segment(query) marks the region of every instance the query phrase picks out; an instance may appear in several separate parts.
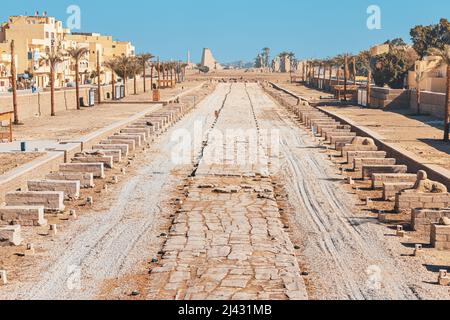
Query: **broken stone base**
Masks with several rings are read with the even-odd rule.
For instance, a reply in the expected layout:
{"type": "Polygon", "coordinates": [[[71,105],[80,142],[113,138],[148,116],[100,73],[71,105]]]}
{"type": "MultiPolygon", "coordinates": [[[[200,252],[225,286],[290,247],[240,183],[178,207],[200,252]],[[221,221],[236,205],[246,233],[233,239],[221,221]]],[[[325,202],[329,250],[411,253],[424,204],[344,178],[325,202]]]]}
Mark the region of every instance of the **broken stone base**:
{"type": "Polygon", "coordinates": [[[407,171],[407,166],[403,165],[370,165],[366,166],[366,165],[362,167],[362,179],[365,180],[370,180],[372,179],[372,175],[376,173],[398,173],[405,174],[407,171]]]}
{"type": "Polygon", "coordinates": [[[443,225],[437,224],[432,224],[431,227],[431,242],[432,246],[438,250],[450,250],[450,226],[443,225]]]}
{"type": "Polygon", "coordinates": [[[420,232],[431,233],[431,225],[434,224],[439,223],[440,219],[444,217],[450,218],[450,209],[439,210],[425,209],[413,209],[411,213],[411,225],[414,230],[420,232]]]}
{"type": "Polygon", "coordinates": [[[129,152],[133,152],[136,148],[136,144],[134,140],[128,139],[120,139],[113,137],[108,138],[110,139],[100,141],[100,144],[103,145],[127,145],[128,147],[129,152]]]}
{"type": "Polygon", "coordinates": [[[80,181],[73,181],[51,180],[33,180],[27,182],[28,190],[31,191],[59,191],[64,192],[65,199],[78,199],[80,196],[80,181]]]}
{"type": "Polygon", "coordinates": [[[82,172],[83,173],[92,173],[95,179],[96,178],[103,178],[105,177],[104,168],[104,164],[102,163],[72,163],[68,164],[61,164],[60,166],[60,170],[61,172],[78,173],[82,172]]]}
{"type": "Polygon", "coordinates": [[[84,163],[82,164],[89,163],[103,163],[105,167],[109,168],[113,168],[114,166],[113,156],[88,156],[86,157],[76,157],[71,159],[73,164],[74,163],[84,163]]]}
{"type": "Polygon", "coordinates": [[[121,156],[124,157],[128,156],[129,150],[129,148],[127,144],[97,144],[99,145],[95,145],[91,148],[94,150],[100,150],[98,151],[108,150],[120,150],[121,152],[121,156]]]}
{"type": "Polygon", "coordinates": [[[367,166],[378,165],[385,166],[389,166],[396,165],[396,159],[392,158],[354,158],[353,165],[353,170],[358,171],[362,170],[362,167],[367,166]]]}
{"type": "Polygon", "coordinates": [[[0,226],[0,246],[18,246],[20,245],[22,241],[21,234],[21,226],[19,225],[14,225],[12,226],[0,226]]]}
{"type": "Polygon", "coordinates": [[[444,194],[434,193],[430,193],[410,192],[406,191],[396,195],[396,199],[395,210],[397,212],[409,211],[413,209],[444,209],[449,207],[450,203],[450,197],[448,193],[444,194]]]}
{"type": "Polygon", "coordinates": [[[414,183],[410,182],[405,182],[407,183],[384,183],[383,186],[383,200],[388,201],[394,201],[397,194],[403,191],[408,189],[412,189],[414,187],[414,183]]]}
{"type": "Polygon", "coordinates": [[[361,159],[372,158],[370,159],[377,158],[386,158],[387,154],[386,152],[382,151],[348,151],[347,154],[347,162],[348,164],[352,164],[355,158],[361,159]]]}
{"type": "Polygon", "coordinates": [[[372,175],[372,188],[374,189],[381,188],[383,187],[383,183],[404,183],[402,182],[409,183],[415,183],[417,179],[417,175],[415,174],[389,174],[375,173],[373,174],[372,175]]]}
{"type": "Polygon", "coordinates": [[[0,207],[0,223],[3,223],[9,225],[34,226],[44,226],[48,223],[44,217],[44,206],[10,206],[8,207],[0,207]]]}
{"type": "Polygon", "coordinates": [[[63,202],[64,200],[64,193],[56,191],[29,191],[25,192],[10,192],[5,195],[5,201],[7,206],[43,206],[45,211],[58,212],[64,211],[65,207],[63,202]]]}
{"type": "Polygon", "coordinates": [[[50,180],[75,181],[79,181],[80,183],[80,187],[83,188],[92,188],[95,186],[94,181],[94,177],[92,173],[72,172],[74,173],[66,172],[57,172],[55,173],[47,174],[46,179],[50,180]]]}

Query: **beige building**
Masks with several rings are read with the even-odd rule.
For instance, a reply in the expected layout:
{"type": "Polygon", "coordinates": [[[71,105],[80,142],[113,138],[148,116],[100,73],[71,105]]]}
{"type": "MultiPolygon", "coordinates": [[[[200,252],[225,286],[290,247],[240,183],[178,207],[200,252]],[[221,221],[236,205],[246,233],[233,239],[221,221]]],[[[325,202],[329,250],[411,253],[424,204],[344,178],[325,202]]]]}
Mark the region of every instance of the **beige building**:
{"type": "Polygon", "coordinates": [[[5,91],[6,91],[9,86],[10,88],[10,78],[11,56],[10,51],[9,44],[5,43],[0,43],[0,92],[5,91]]]}
{"type": "MultiPolygon", "coordinates": [[[[52,17],[44,16],[10,16],[7,23],[3,23],[0,29],[0,41],[8,45],[13,39],[15,43],[15,50],[17,64],[16,65],[18,77],[26,73],[33,74],[35,82],[39,86],[44,87],[48,84],[49,78],[49,67],[46,65],[40,65],[39,61],[41,57],[59,47],[61,47],[64,35],[68,30],[64,29],[61,22],[52,17]]],[[[63,69],[67,66],[61,66],[57,71],[56,82],[61,85],[64,79],[63,69]]]]}
{"type": "Polygon", "coordinates": [[[425,91],[441,93],[446,93],[446,65],[439,66],[440,58],[438,57],[430,56],[416,62],[414,71],[410,71],[408,77],[408,84],[410,88],[414,88],[416,89],[419,84],[420,86],[420,90],[425,91]],[[418,74],[422,76],[417,77],[418,74]]]}
{"type": "MultiPolygon", "coordinates": [[[[6,90],[10,85],[8,80],[10,63],[10,43],[13,39],[15,43],[16,67],[19,80],[31,73],[34,83],[39,87],[44,88],[48,86],[50,69],[48,65],[40,63],[41,58],[50,52],[60,49],[64,51],[70,48],[87,47],[89,54],[80,63],[81,82],[86,83],[90,78],[91,73],[97,69],[97,51],[100,55],[100,64],[113,57],[122,55],[131,56],[135,54],[135,48],[130,42],[120,41],[114,41],[111,36],[105,36],[95,33],[72,33],[62,26],[62,22],[45,15],[39,16],[12,16],[0,26],[0,90],[6,90]]],[[[70,59],[67,59],[57,67],[55,84],[59,87],[65,86],[74,81],[75,75],[75,67],[70,59]]],[[[111,77],[110,71],[102,71],[103,81],[109,82],[111,77]]]]}
{"type": "Polygon", "coordinates": [[[372,47],[369,49],[371,56],[375,56],[384,54],[389,52],[390,50],[390,45],[388,44],[380,44],[382,45],[377,45],[372,47]]]}

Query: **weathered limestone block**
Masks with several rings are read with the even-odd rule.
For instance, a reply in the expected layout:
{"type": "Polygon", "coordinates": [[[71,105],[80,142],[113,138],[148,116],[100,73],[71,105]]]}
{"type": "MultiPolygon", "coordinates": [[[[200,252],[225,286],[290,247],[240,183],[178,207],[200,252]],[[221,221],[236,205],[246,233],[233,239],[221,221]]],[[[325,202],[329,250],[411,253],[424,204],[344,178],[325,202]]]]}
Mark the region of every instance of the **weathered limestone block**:
{"type": "Polygon", "coordinates": [[[128,157],[129,147],[127,144],[97,144],[92,147],[93,150],[120,150],[121,152],[121,157],[128,157]]]}
{"type": "MultiPolygon", "coordinates": [[[[327,140],[329,140],[331,136],[354,136],[350,134],[352,130],[348,129],[334,129],[334,128],[332,129],[322,130],[322,134],[321,135],[327,140]]],[[[356,134],[355,135],[356,137],[356,134]]]]}
{"type": "Polygon", "coordinates": [[[47,174],[46,179],[50,180],[75,181],[79,181],[80,183],[80,187],[83,188],[92,188],[95,186],[94,181],[94,177],[92,173],[76,172],[57,172],[55,173],[47,174]]]}
{"type": "Polygon", "coordinates": [[[427,193],[416,192],[412,188],[411,190],[407,190],[396,195],[396,201],[395,208],[396,212],[408,211],[412,209],[443,209],[449,207],[450,203],[450,195],[447,193],[443,194],[427,193]]]}
{"type": "Polygon", "coordinates": [[[435,249],[440,250],[450,250],[450,226],[448,225],[436,224],[432,224],[431,227],[431,244],[435,249]]]}
{"type": "Polygon", "coordinates": [[[395,174],[397,173],[391,174],[376,173],[372,174],[372,188],[375,189],[382,188],[384,182],[385,183],[393,183],[410,182],[415,183],[417,178],[417,175],[413,174],[395,174]]]}
{"type": "Polygon", "coordinates": [[[316,127],[320,125],[327,124],[339,124],[338,122],[333,119],[329,117],[315,117],[315,119],[310,119],[309,123],[311,127],[316,127]]]}
{"type": "Polygon", "coordinates": [[[27,182],[28,190],[31,191],[60,191],[64,192],[65,199],[78,199],[80,195],[80,181],[72,181],[50,180],[32,180],[27,182]]]}
{"type": "Polygon", "coordinates": [[[432,224],[439,223],[440,219],[444,217],[450,218],[450,209],[437,210],[427,209],[413,209],[411,213],[411,225],[414,230],[420,232],[430,233],[432,224]]]}
{"type": "Polygon", "coordinates": [[[165,112],[153,112],[151,115],[153,116],[165,118],[167,121],[168,122],[172,122],[174,117],[173,112],[167,111],[163,111],[165,112]]]}
{"type": "Polygon", "coordinates": [[[135,146],[138,147],[140,147],[142,143],[142,140],[141,135],[133,135],[121,134],[117,134],[115,135],[107,138],[110,140],[132,140],[135,142],[135,146]]]}
{"type": "Polygon", "coordinates": [[[80,163],[84,164],[89,163],[100,163],[104,164],[105,167],[112,168],[114,167],[114,163],[113,158],[112,156],[99,156],[97,157],[76,157],[71,159],[72,163],[80,163]]]}
{"type": "Polygon", "coordinates": [[[105,178],[104,168],[104,164],[102,163],[70,163],[66,164],[61,164],[59,168],[61,172],[76,173],[92,173],[95,179],[96,178],[101,178],[101,179],[105,178]]]}
{"type": "Polygon", "coordinates": [[[136,144],[134,140],[128,139],[116,139],[112,137],[108,138],[110,139],[100,141],[100,144],[105,145],[127,145],[128,147],[129,152],[131,152],[135,150],[136,146],[136,144]]]}
{"type": "Polygon", "coordinates": [[[367,144],[369,145],[350,144],[347,144],[349,145],[346,145],[341,148],[342,152],[342,156],[345,158],[347,158],[347,152],[352,151],[378,151],[378,147],[375,145],[367,144]]]}
{"type": "Polygon", "coordinates": [[[394,158],[354,158],[353,165],[353,169],[359,171],[361,170],[363,166],[377,165],[388,166],[396,165],[396,159],[394,158]]]}
{"type": "Polygon", "coordinates": [[[149,129],[141,128],[125,128],[121,130],[121,133],[130,134],[144,134],[145,139],[147,139],[149,138],[151,134],[149,129]]]}
{"type": "Polygon", "coordinates": [[[443,184],[429,180],[425,171],[422,170],[418,172],[416,182],[412,189],[404,191],[396,196],[396,204],[395,208],[398,213],[405,210],[420,208],[429,209],[440,209],[447,208],[450,204],[450,195],[447,191],[447,189],[443,184]]]}
{"type": "Polygon", "coordinates": [[[113,162],[121,162],[122,160],[122,155],[121,150],[117,149],[93,149],[93,151],[97,151],[100,152],[100,151],[106,156],[110,156],[113,158],[113,162]]]}
{"type": "Polygon", "coordinates": [[[7,206],[43,206],[45,211],[56,211],[60,212],[65,210],[64,201],[64,193],[59,191],[27,191],[25,192],[10,192],[5,195],[5,201],[7,206]]]}
{"type": "Polygon", "coordinates": [[[138,121],[133,124],[137,125],[141,125],[144,124],[149,126],[153,128],[153,132],[157,132],[161,130],[163,126],[163,123],[159,121],[155,121],[151,119],[147,119],[149,120],[144,120],[138,121]]]}
{"type": "Polygon", "coordinates": [[[121,132],[121,133],[116,134],[119,135],[134,136],[132,137],[137,136],[141,137],[140,138],[141,146],[145,141],[146,143],[147,139],[146,134],[142,132],[130,133],[121,132]]]}
{"type": "Polygon", "coordinates": [[[0,223],[10,225],[33,226],[44,226],[48,223],[44,217],[44,206],[6,206],[4,207],[0,207],[0,223]]]}
{"type": "Polygon", "coordinates": [[[146,115],[145,120],[152,122],[158,122],[160,126],[159,125],[160,129],[164,129],[168,124],[169,121],[167,117],[153,116],[147,116],[146,115]]]}
{"type": "Polygon", "coordinates": [[[352,141],[352,140],[356,134],[357,133],[347,133],[347,135],[343,136],[334,136],[328,137],[331,139],[329,140],[331,145],[344,144],[346,144],[352,141]]]}
{"type": "Polygon", "coordinates": [[[20,245],[22,241],[21,234],[21,226],[19,225],[14,225],[12,226],[0,226],[0,246],[18,246],[20,245]]]}
{"type": "Polygon", "coordinates": [[[411,189],[414,185],[414,183],[408,182],[404,183],[383,183],[383,200],[388,201],[393,201],[398,193],[408,189],[411,189]]]}
{"type": "Polygon", "coordinates": [[[343,125],[337,124],[330,125],[326,124],[328,125],[319,125],[318,128],[318,133],[323,136],[324,132],[327,130],[351,130],[351,127],[347,125],[343,125]]]}
{"type": "Polygon", "coordinates": [[[314,118],[316,119],[311,119],[308,121],[307,122],[307,126],[311,128],[316,127],[319,125],[328,124],[336,124],[336,121],[333,120],[328,118],[314,118]]]}
{"type": "Polygon", "coordinates": [[[373,159],[374,158],[385,158],[387,155],[387,153],[383,151],[350,151],[348,152],[347,153],[347,163],[351,164],[355,158],[364,159],[369,158],[373,159]]]}
{"type": "Polygon", "coordinates": [[[403,165],[369,165],[367,166],[363,166],[362,169],[362,179],[364,180],[368,180],[372,179],[372,174],[377,173],[406,173],[407,171],[407,166],[403,165]]]}
{"type": "Polygon", "coordinates": [[[147,122],[144,122],[140,123],[134,123],[128,126],[127,127],[127,128],[132,129],[134,128],[139,129],[144,129],[148,130],[149,134],[152,135],[155,131],[155,127],[153,125],[151,126],[146,123],[147,122]]]}

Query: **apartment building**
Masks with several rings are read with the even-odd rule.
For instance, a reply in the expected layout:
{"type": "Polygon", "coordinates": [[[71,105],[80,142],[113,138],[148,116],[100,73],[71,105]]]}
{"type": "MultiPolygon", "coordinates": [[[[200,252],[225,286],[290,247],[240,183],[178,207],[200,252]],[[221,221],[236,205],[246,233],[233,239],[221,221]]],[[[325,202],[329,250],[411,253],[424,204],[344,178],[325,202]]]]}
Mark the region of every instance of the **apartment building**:
{"type": "MultiPolygon", "coordinates": [[[[85,83],[92,78],[91,73],[97,69],[97,52],[99,52],[100,60],[100,66],[106,60],[116,56],[124,55],[131,56],[135,54],[135,48],[130,42],[120,41],[114,41],[111,36],[105,36],[95,33],[71,33],[69,29],[63,27],[62,22],[45,14],[36,16],[10,16],[8,21],[0,25],[0,90],[6,91],[10,86],[10,76],[9,71],[11,59],[10,54],[10,43],[13,39],[15,44],[16,67],[19,82],[25,79],[31,79],[37,87],[44,88],[48,86],[50,69],[48,64],[42,63],[42,57],[59,49],[64,50],[83,47],[88,48],[88,55],[78,63],[82,82],[85,83]]],[[[55,86],[60,87],[68,86],[75,81],[75,67],[70,59],[67,59],[55,69],[55,86]]],[[[102,82],[109,82],[111,77],[110,71],[102,70],[102,82]]]]}

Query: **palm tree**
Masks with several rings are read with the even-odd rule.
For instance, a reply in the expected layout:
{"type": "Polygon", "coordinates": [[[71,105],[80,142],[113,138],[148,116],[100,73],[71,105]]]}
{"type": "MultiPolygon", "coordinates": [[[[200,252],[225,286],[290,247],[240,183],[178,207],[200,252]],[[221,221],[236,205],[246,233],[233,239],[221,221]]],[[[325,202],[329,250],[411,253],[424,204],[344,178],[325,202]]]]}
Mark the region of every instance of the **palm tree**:
{"type": "Polygon", "coordinates": [[[266,47],[262,49],[263,53],[264,61],[264,65],[267,69],[269,67],[270,53],[270,48],[266,47]]]}
{"type": "Polygon", "coordinates": [[[290,70],[291,74],[293,69],[294,69],[296,57],[295,58],[295,53],[291,52],[288,52],[287,56],[289,59],[290,66],[290,70]]]}
{"type": "Polygon", "coordinates": [[[358,55],[356,59],[361,64],[363,68],[367,70],[367,87],[366,91],[367,93],[366,104],[369,108],[370,107],[371,99],[371,89],[372,75],[371,56],[370,51],[366,50],[365,51],[361,51],[358,55]]]}
{"type": "Polygon", "coordinates": [[[70,48],[67,50],[67,54],[75,64],[75,72],[76,92],[76,100],[77,109],[80,110],[80,94],[79,89],[80,91],[79,84],[79,63],[82,58],[89,52],[88,48],[70,48]]]}
{"type": "Polygon", "coordinates": [[[421,84],[425,77],[428,71],[427,69],[422,67],[422,64],[419,64],[419,66],[416,70],[415,72],[416,74],[415,78],[416,84],[416,98],[417,110],[417,114],[420,115],[421,113],[421,84]]]}
{"type": "MultiPolygon", "coordinates": [[[[348,69],[348,54],[341,54],[337,56],[336,55],[335,60],[338,69],[337,70],[337,85],[340,85],[340,83],[341,67],[344,66],[344,99],[346,102],[346,96],[348,69]]],[[[340,94],[338,98],[340,99],[340,94]]]]}
{"type": "Polygon", "coordinates": [[[112,100],[114,100],[116,95],[115,88],[115,75],[116,75],[115,71],[117,68],[117,63],[116,59],[112,59],[108,60],[103,63],[105,67],[109,69],[111,71],[111,75],[112,93],[112,100]]]}
{"type": "Polygon", "coordinates": [[[450,104],[450,45],[446,45],[441,49],[433,48],[429,50],[428,54],[434,56],[440,57],[440,61],[437,67],[442,67],[440,66],[446,65],[446,98],[444,108],[445,109],[444,113],[444,141],[449,142],[449,134],[450,128],[449,124],[450,104]]]}
{"type": "Polygon", "coordinates": [[[13,101],[14,125],[19,125],[20,123],[18,114],[17,101],[17,78],[16,74],[15,55],[15,43],[13,39],[10,44],[10,48],[11,62],[10,66],[11,80],[12,93],[13,101]]]}
{"type": "Polygon", "coordinates": [[[138,61],[140,62],[143,73],[143,86],[144,94],[146,91],[146,68],[149,63],[155,56],[150,53],[144,53],[137,56],[138,61]]]}
{"type": "Polygon", "coordinates": [[[357,78],[356,61],[356,56],[353,56],[352,59],[352,63],[353,79],[354,85],[358,84],[357,83],[357,78]]]}
{"type": "Polygon", "coordinates": [[[128,65],[129,74],[133,77],[134,89],[134,95],[138,94],[137,93],[137,74],[138,74],[142,71],[142,67],[141,63],[137,57],[134,57],[130,59],[129,66],[128,65]]]}
{"type": "Polygon", "coordinates": [[[331,89],[332,83],[332,73],[334,62],[332,58],[328,58],[323,61],[325,69],[324,72],[324,85],[325,87],[326,71],[328,67],[329,74],[328,81],[328,85],[329,89],[331,89]]]}
{"type": "Polygon", "coordinates": [[[65,61],[65,56],[63,52],[59,49],[56,49],[58,50],[48,53],[47,55],[40,58],[40,65],[47,64],[50,68],[50,75],[49,73],[50,78],[51,100],[51,116],[55,116],[56,115],[55,110],[55,100],[54,96],[55,82],[55,71],[58,65],[63,62],[65,61]]]}
{"type": "Polygon", "coordinates": [[[132,58],[124,55],[122,55],[116,58],[116,60],[117,65],[116,66],[116,73],[123,79],[124,85],[124,96],[126,96],[127,92],[127,82],[129,74],[129,70],[132,58]]]}

